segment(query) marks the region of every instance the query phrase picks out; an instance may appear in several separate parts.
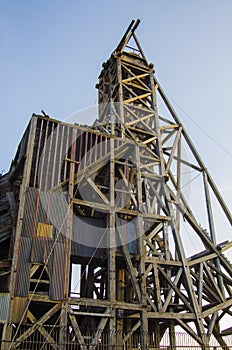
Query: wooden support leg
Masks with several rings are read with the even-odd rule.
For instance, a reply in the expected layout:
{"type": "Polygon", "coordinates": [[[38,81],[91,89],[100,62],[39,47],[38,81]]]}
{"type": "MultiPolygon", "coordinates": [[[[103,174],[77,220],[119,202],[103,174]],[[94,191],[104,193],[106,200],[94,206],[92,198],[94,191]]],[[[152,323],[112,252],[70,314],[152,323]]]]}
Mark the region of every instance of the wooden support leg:
{"type": "MultiPolygon", "coordinates": [[[[5,323],[3,327],[3,330],[1,344],[1,350],[8,350],[11,342],[12,336],[12,326],[7,323],[5,323]]],[[[13,350],[13,347],[12,348],[13,350]]]]}
{"type": "MultiPolygon", "coordinates": [[[[116,268],[115,245],[115,212],[116,211],[112,210],[108,218],[108,228],[109,226],[108,235],[108,239],[109,243],[108,252],[108,300],[112,303],[114,303],[116,299],[116,268]]],[[[114,206],[114,179],[115,175],[114,152],[114,141],[112,138],[110,141],[110,191],[109,189],[110,204],[113,209],[114,206]]],[[[117,310],[113,309],[112,316],[109,321],[108,336],[108,350],[115,349],[116,341],[115,331],[116,329],[116,311],[117,310]]]]}
{"type": "Polygon", "coordinates": [[[59,338],[59,349],[61,350],[65,349],[67,341],[67,312],[66,305],[63,305],[61,311],[60,323],[59,338]]]}
{"type": "Polygon", "coordinates": [[[112,310],[112,316],[109,321],[108,336],[108,350],[117,348],[116,347],[116,331],[115,333],[116,327],[116,319],[115,310],[112,310]]]}
{"type": "MultiPolygon", "coordinates": [[[[44,327],[40,326],[38,329],[38,330],[43,336],[50,345],[52,349],[57,350],[61,349],[60,348],[53,337],[51,335],[44,327]]],[[[28,314],[27,316],[30,321],[34,324],[38,321],[37,320],[33,314],[28,310],[28,314]]]]}
{"type": "Polygon", "coordinates": [[[171,350],[176,350],[176,342],[175,331],[174,322],[172,321],[170,321],[169,333],[170,343],[171,350]]]}
{"type": "Polygon", "coordinates": [[[142,324],[141,331],[141,348],[145,350],[148,350],[149,348],[148,330],[148,322],[147,311],[145,310],[144,309],[141,313],[142,324]]]}

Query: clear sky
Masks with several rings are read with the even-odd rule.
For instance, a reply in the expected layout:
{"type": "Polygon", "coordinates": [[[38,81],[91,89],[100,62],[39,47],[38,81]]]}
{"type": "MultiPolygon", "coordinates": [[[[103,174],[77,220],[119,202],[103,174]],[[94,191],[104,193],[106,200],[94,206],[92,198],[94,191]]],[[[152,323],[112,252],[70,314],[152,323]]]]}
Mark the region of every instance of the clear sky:
{"type": "MultiPolygon", "coordinates": [[[[231,182],[232,164],[232,143],[231,139],[232,125],[231,97],[232,73],[232,43],[231,39],[232,27],[232,0],[226,0],[119,0],[115,1],[43,0],[38,1],[24,0],[0,0],[0,84],[1,116],[0,139],[0,170],[7,171],[14,153],[32,113],[40,113],[42,109],[52,117],[63,120],[74,113],[97,102],[97,91],[95,87],[102,63],[110,56],[132,19],[141,18],[141,23],[136,33],[149,61],[155,64],[157,77],[170,99],[175,101],[174,106],[229,206],[232,207],[232,186],[231,182]]],[[[79,122],[86,124],[93,122],[90,118],[79,122]]]]}

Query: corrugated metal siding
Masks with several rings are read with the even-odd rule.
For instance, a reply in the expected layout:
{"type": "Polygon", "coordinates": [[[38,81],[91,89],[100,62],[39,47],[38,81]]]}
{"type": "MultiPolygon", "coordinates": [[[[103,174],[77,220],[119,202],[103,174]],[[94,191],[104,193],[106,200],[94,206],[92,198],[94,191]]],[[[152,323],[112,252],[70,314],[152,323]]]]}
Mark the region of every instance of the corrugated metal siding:
{"type": "Polygon", "coordinates": [[[63,289],[65,261],[65,237],[60,231],[60,227],[65,235],[67,224],[66,216],[67,210],[67,195],[62,193],[43,192],[37,189],[32,188],[28,188],[26,194],[25,210],[23,218],[23,225],[20,250],[19,266],[16,293],[17,296],[26,296],[29,291],[30,281],[30,273],[31,263],[46,263],[48,269],[50,280],[50,295],[53,300],[63,300],[63,289]],[[39,223],[53,225],[54,229],[52,238],[39,236],[38,227],[39,223]]]}
{"type": "MultiPolygon", "coordinates": [[[[25,210],[24,215],[23,222],[22,235],[28,237],[37,236],[38,222],[51,225],[55,226],[54,227],[54,234],[61,231],[65,235],[67,224],[68,197],[66,193],[44,192],[34,188],[28,188],[26,194],[25,210]]],[[[57,239],[64,241],[61,233],[57,239]]]]}
{"type": "Polygon", "coordinates": [[[18,267],[18,271],[16,285],[15,295],[18,296],[27,296],[27,295],[29,291],[30,277],[31,257],[31,253],[32,239],[28,237],[23,237],[22,235],[20,243],[20,249],[18,267]]]}
{"type": "Polygon", "coordinates": [[[7,239],[10,235],[12,231],[12,225],[10,211],[10,205],[6,195],[6,193],[11,191],[11,186],[9,180],[9,173],[2,176],[0,176],[0,242],[1,242],[7,239]]]}
{"type": "Polygon", "coordinates": [[[63,300],[64,296],[64,285],[65,263],[65,244],[60,242],[56,242],[53,253],[53,260],[51,277],[50,284],[50,298],[53,300],[63,300]]]}
{"type": "Polygon", "coordinates": [[[55,228],[55,233],[59,235],[59,237],[56,236],[58,241],[64,241],[63,235],[66,233],[67,223],[68,200],[68,196],[64,193],[46,192],[40,192],[40,203],[38,221],[45,222],[49,224],[53,224],[55,228]]]}
{"type": "Polygon", "coordinates": [[[31,188],[27,188],[25,202],[25,208],[23,217],[22,236],[31,237],[36,229],[35,224],[36,212],[37,202],[37,198],[38,190],[31,188]]]}
{"type": "Polygon", "coordinates": [[[8,311],[10,297],[9,293],[0,293],[0,321],[7,321],[8,311]]]}
{"type": "Polygon", "coordinates": [[[32,247],[31,258],[31,262],[38,263],[46,263],[51,250],[53,245],[53,241],[49,239],[43,237],[39,237],[35,236],[32,240],[32,247]]]}

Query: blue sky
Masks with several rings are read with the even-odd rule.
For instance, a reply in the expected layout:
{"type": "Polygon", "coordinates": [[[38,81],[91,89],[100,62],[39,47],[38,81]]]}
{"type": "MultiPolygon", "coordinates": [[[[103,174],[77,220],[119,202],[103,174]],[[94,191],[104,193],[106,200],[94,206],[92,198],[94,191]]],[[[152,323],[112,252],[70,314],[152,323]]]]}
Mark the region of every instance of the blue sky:
{"type": "MultiPolygon", "coordinates": [[[[231,104],[232,60],[232,44],[231,40],[232,26],[231,16],[232,10],[232,1],[228,0],[184,0],[174,0],[82,1],[42,0],[38,1],[20,0],[1,0],[0,5],[0,88],[1,110],[0,144],[1,150],[0,169],[7,171],[20,139],[32,113],[40,113],[42,109],[52,117],[59,119],[64,119],[76,112],[97,102],[97,91],[95,87],[102,63],[109,57],[132,19],[141,18],[141,23],[137,31],[137,35],[149,61],[154,63],[158,79],[173,103],[179,115],[228,204],[232,208],[232,187],[231,183],[232,163],[232,144],[231,140],[232,120],[231,104]]],[[[91,118],[79,122],[86,124],[92,122],[91,118]]]]}

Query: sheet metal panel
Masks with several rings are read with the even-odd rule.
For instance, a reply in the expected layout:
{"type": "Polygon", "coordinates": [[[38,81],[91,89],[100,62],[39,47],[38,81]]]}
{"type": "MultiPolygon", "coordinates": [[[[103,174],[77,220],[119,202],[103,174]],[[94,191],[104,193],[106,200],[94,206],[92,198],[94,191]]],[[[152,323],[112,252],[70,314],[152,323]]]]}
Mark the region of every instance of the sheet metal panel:
{"type": "Polygon", "coordinates": [[[8,293],[0,293],[0,322],[2,322],[7,321],[8,311],[10,298],[10,294],[8,293]]]}
{"type": "Polygon", "coordinates": [[[50,239],[42,237],[34,236],[32,239],[32,245],[31,258],[31,262],[36,263],[47,263],[50,256],[50,252],[52,251],[52,246],[53,248],[54,241],[50,239]]]}
{"type": "Polygon", "coordinates": [[[23,216],[22,235],[22,236],[31,237],[36,229],[35,222],[37,210],[36,211],[37,203],[38,190],[37,190],[33,188],[27,188],[25,202],[25,208],[23,216]]]}
{"type": "Polygon", "coordinates": [[[101,258],[107,247],[107,229],[105,224],[105,220],[101,219],[74,216],[73,225],[72,235],[71,254],[73,256],[92,257],[94,253],[94,258],[101,258]]]}
{"type": "Polygon", "coordinates": [[[53,300],[63,300],[64,296],[64,286],[65,264],[65,244],[60,242],[56,242],[53,252],[53,257],[52,270],[50,284],[50,298],[53,300]]]}
{"type": "Polygon", "coordinates": [[[22,236],[20,242],[19,254],[19,258],[17,270],[18,270],[16,284],[15,295],[18,296],[27,296],[28,292],[29,292],[30,278],[31,256],[31,252],[32,240],[31,238],[22,236]]]}
{"type": "Polygon", "coordinates": [[[53,225],[55,229],[54,233],[55,235],[55,239],[59,241],[64,241],[64,236],[66,232],[67,224],[68,199],[67,194],[63,193],[47,192],[40,192],[40,204],[38,212],[38,221],[53,225]]]}

